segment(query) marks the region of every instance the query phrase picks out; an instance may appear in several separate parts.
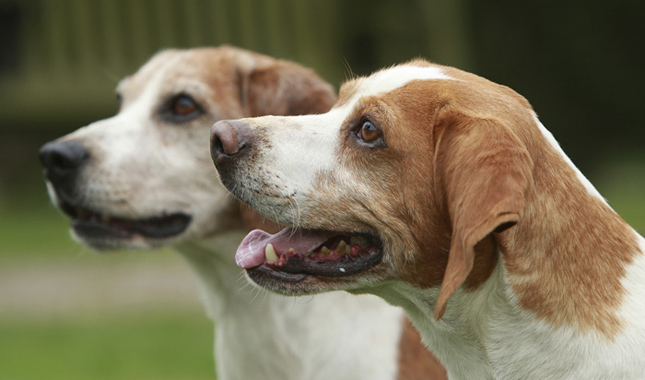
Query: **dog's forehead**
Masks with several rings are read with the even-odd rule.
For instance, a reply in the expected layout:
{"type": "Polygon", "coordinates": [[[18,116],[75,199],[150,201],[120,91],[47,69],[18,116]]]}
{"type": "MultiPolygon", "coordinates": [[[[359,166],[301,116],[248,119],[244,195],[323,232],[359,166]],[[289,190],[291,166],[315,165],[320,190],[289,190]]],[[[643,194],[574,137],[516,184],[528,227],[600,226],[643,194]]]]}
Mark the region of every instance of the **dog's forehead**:
{"type": "Polygon", "coordinates": [[[432,65],[425,66],[421,66],[413,64],[404,64],[379,71],[368,77],[355,79],[344,84],[340,90],[339,98],[337,105],[343,105],[352,104],[364,97],[382,95],[400,88],[412,81],[419,80],[449,80],[455,79],[445,74],[441,67],[432,65]]]}
{"type": "MultiPolygon", "coordinates": [[[[234,60],[225,51],[213,49],[191,49],[189,50],[166,50],[157,54],[132,75],[123,79],[116,88],[121,93],[136,94],[151,86],[158,85],[174,86],[180,89],[184,86],[191,84],[209,84],[215,77],[222,78],[229,78],[225,75],[217,75],[223,66],[234,66],[234,60]]],[[[172,89],[165,89],[172,92],[172,89]]],[[[158,90],[163,92],[163,88],[158,90]]]]}
{"type": "Polygon", "coordinates": [[[143,90],[143,88],[155,82],[155,78],[159,78],[167,76],[169,72],[181,67],[180,62],[186,59],[186,53],[178,50],[165,50],[155,55],[136,72],[120,81],[117,87],[117,91],[121,93],[136,94],[143,90]]]}

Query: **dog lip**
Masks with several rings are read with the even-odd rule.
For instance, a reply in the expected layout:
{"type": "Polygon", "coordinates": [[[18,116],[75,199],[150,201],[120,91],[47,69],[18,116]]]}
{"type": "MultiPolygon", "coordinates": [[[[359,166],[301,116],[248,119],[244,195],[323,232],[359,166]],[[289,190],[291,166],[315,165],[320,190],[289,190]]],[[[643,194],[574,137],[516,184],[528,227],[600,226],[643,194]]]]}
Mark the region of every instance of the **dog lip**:
{"type": "Polygon", "coordinates": [[[146,238],[159,239],[169,238],[178,235],[186,230],[192,219],[190,215],[181,212],[166,214],[149,218],[133,219],[129,219],[109,216],[105,216],[98,212],[87,209],[83,207],[77,207],[67,202],[63,202],[60,206],[64,213],[72,218],[72,227],[75,232],[84,238],[95,239],[129,239],[136,235],[142,236],[146,238]]]}
{"type": "Polygon", "coordinates": [[[246,270],[251,276],[254,273],[260,273],[266,276],[283,281],[290,283],[295,283],[300,282],[304,280],[310,276],[309,274],[301,273],[290,273],[276,270],[269,266],[265,264],[252,268],[246,270]]]}

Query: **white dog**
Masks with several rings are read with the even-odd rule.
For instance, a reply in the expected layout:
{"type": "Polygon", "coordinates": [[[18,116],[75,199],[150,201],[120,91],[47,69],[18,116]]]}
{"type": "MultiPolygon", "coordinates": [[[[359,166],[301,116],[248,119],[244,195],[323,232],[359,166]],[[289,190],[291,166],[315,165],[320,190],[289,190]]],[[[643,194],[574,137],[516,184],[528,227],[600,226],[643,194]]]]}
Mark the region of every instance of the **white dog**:
{"type": "Polygon", "coordinates": [[[270,114],[294,115],[327,111],[335,99],[334,90],[311,71],[295,64],[230,47],[162,52],[154,57],[134,75],[123,80],[117,89],[121,109],[116,116],[89,125],[44,146],[41,151],[51,198],[72,220],[72,232],[76,239],[96,249],[145,249],[171,245],[184,255],[201,277],[207,309],[216,323],[215,354],[219,379],[309,379],[416,379],[430,367],[439,372],[436,378],[443,378],[442,369],[434,363],[401,311],[372,296],[358,297],[339,292],[304,301],[263,294],[245,288],[234,260],[235,248],[243,236],[243,224],[246,228],[263,225],[263,220],[239,208],[219,182],[211,161],[208,146],[209,127],[217,120],[270,114]]]}
{"type": "Polygon", "coordinates": [[[645,379],[645,240],[617,215],[565,155],[524,98],[512,90],[466,72],[417,60],[347,82],[341,89],[336,105],[326,114],[286,117],[269,116],[235,121],[219,121],[213,128],[213,156],[225,186],[260,213],[290,227],[275,235],[253,230],[241,244],[236,258],[255,282],[284,294],[307,294],[340,289],[373,293],[404,307],[430,348],[444,364],[451,379],[558,380],[645,379]]]}

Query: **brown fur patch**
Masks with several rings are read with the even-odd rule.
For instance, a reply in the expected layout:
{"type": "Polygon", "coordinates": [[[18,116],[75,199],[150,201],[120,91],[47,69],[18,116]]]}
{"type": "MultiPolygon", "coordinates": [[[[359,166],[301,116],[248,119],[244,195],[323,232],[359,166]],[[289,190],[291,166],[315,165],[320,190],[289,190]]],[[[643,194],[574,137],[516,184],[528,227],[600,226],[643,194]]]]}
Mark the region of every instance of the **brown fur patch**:
{"type": "Polygon", "coordinates": [[[514,229],[502,234],[500,241],[510,283],[518,297],[521,306],[536,313],[538,317],[558,326],[567,325],[583,331],[596,330],[610,337],[620,330],[622,322],[614,315],[621,302],[624,292],[621,284],[626,268],[638,251],[633,231],[623,220],[600,199],[590,194],[579,181],[574,171],[533,127],[519,130],[534,160],[534,187],[529,196],[523,218],[514,229]]]}

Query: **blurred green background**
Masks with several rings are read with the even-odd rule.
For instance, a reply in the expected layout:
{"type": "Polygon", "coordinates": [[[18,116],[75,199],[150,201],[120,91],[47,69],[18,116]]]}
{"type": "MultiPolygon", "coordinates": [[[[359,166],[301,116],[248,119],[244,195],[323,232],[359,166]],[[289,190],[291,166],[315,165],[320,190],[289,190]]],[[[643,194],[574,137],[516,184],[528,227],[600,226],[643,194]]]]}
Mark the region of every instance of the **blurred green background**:
{"type": "Polygon", "coordinates": [[[49,205],[37,156],[38,147],[49,140],[116,112],[114,88],[119,79],[135,70],[161,48],[231,44],[299,62],[315,69],[336,87],[352,73],[361,74],[419,56],[462,68],[509,86],[526,96],[564,149],[613,206],[637,231],[645,232],[645,34],[645,3],[636,1],[569,1],[395,0],[182,0],[0,0],[0,379],[213,379],[212,327],[199,306],[193,276],[181,260],[170,251],[97,255],[70,241],[66,220],[49,205]]]}

